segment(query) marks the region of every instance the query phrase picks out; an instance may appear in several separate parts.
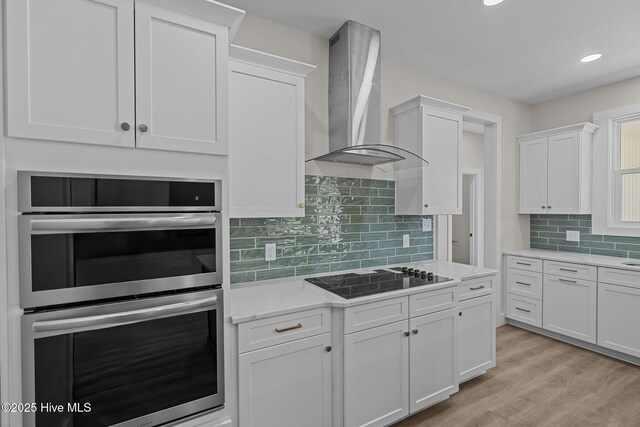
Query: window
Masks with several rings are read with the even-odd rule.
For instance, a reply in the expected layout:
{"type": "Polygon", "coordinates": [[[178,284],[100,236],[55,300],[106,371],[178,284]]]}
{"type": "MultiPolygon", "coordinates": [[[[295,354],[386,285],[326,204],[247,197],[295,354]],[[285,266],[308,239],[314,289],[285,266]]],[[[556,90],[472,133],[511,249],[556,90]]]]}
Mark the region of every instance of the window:
{"type": "Polygon", "coordinates": [[[594,114],[594,122],[601,127],[596,134],[594,142],[593,217],[593,234],[640,236],[640,104],[631,106],[594,114]]]}

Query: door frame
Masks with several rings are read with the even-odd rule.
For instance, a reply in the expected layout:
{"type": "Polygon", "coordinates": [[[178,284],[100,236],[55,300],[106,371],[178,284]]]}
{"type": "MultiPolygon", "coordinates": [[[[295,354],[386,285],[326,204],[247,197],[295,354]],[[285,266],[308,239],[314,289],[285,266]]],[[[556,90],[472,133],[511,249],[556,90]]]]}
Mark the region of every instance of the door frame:
{"type": "Polygon", "coordinates": [[[479,224],[480,214],[479,210],[480,206],[479,191],[481,183],[481,170],[476,168],[472,168],[462,167],[462,176],[471,176],[470,203],[470,264],[478,267],[480,259],[480,228],[479,224]]]}
{"type": "MultiPolygon", "coordinates": [[[[501,163],[502,153],[501,149],[502,121],[500,116],[478,110],[470,110],[464,113],[463,120],[464,130],[484,135],[484,205],[483,212],[484,236],[482,248],[484,259],[480,266],[498,270],[498,286],[496,290],[497,302],[497,325],[505,324],[502,272],[501,234],[501,163]]],[[[450,222],[449,217],[445,215],[436,217],[436,233],[434,243],[434,258],[438,260],[451,261],[450,222]]]]}

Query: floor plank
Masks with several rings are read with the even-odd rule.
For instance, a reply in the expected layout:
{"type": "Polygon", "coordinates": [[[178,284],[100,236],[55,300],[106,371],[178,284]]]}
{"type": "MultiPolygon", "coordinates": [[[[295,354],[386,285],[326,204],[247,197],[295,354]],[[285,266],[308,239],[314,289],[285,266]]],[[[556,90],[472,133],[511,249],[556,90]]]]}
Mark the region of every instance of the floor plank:
{"type": "Polygon", "coordinates": [[[512,326],[508,325],[497,329],[497,366],[486,374],[462,384],[459,392],[449,399],[397,423],[392,427],[464,427],[503,426],[542,427],[640,427],[640,367],[633,365],[512,326]]]}

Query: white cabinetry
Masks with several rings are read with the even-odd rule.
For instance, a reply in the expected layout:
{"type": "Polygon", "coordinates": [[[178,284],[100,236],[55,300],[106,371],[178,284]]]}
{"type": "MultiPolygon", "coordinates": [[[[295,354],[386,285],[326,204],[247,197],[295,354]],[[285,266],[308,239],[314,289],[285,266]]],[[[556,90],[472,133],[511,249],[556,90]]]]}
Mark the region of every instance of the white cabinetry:
{"type": "Polygon", "coordinates": [[[416,154],[429,162],[428,166],[395,171],[395,180],[396,214],[415,215],[440,214],[462,214],[462,200],[460,161],[460,145],[462,137],[462,128],[463,114],[469,108],[428,97],[420,96],[390,109],[395,119],[395,145],[416,154]]]}
{"type": "Polygon", "coordinates": [[[344,339],[344,413],[345,426],[385,426],[408,415],[409,411],[409,338],[408,321],[405,320],[346,335],[344,339]]]}
{"type": "Polygon", "coordinates": [[[527,214],[532,213],[586,214],[591,212],[592,146],[592,135],[599,127],[590,123],[581,124],[523,135],[518,137],[520,152],[520,204],[519,213],[527,214]]]}
{"type": "Polygon", "coordinates": [[[330,427],[332,422],[332,392],[330,314],[330,309],[316,309],[307,311],[258,320],[240,324],[237,329],[239,351],[238,368],[239,424],[244,427],[273,426],[301,426],[330,427]]]}
{"type": "Polygon", "coordinates": [[[506,317],[520,322],[525,323],[538,327],[542,327],[543,272],[543,262],[538,259],[512,256],[508,256],[506,260],[506,317]]]}
{"type": "Polygon", "coordinates": [[[640,272],[600,268],[600,281],[598,285],[598,345],[640,358],[640,272]]]}
{"type": "Polygon", "coordinates": [[[462,281],[461,285],[462,291],[458,308],[455,312],[458,317],[458,382],[462,382],[479,375],[496,365],[496,316],[495,297],[493,289],[497,280],[497,275],[484,278],[462,281]]]}
{"type": "Polygon", "coordinates": [[[595,267],[583,266],[567,263],[562,263],[544,260],[543,297],[543,328],[555,332],[591,343],[596,343],[597,288],[597,282],[583,279],[580,277],[596,277],[597,272],[595,267]]]}
{"type": "Polygon", "coordinates": [[[305,165],[304,161],[305,131],[304,119],[305,101],[305,76],[316,67],[302,63],[237,46],[230,46],[230,53],[230,194],[230,217],[259,217],[304,216],[304,183],[305,165]]]}
{"type": "Polygon", "coordinates": [[[7,40],[8,136],[25,138],[218,154],[227,154],[228,106],[227,59],[229,28],[238,25],[243,11],[217,3],[193,0],[178,3],[160,0],[78,0],[40,1],[7,0],[7,40]]]}
{"type": "Polygon", "coordinates": [[[344,309],[344,398],[343,402],[345,426],[384,426],[447,398],[458,390],[458,343],[457,336],[458,312],[456,308],[459,290],[456,286],[352,307],[344,309]],[[418,317],[415,313],[425,313],[418,317]]]}

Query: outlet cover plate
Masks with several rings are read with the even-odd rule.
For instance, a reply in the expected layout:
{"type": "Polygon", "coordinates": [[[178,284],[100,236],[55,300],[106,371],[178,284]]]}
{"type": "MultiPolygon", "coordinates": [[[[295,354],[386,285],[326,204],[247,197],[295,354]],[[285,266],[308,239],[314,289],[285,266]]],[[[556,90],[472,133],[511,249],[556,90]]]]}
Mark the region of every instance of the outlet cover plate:
{"type": "Polygon", "coordinates": [[[567,230],[566,233],[566,241],[575,242],[580,242],[580,231],[571,231],[567,230]]]}
{"type": "Polygon", "coordinates": [[[407,248],[410,247],[410,235],[408,234],[404,234],[403,237],[403,248],[407,248]]]}
{"type": "Polygon", "coordinates": [[[432,231],[432,219],[430,218],[426,218],[422,219],[422,231],[424,232],[428,232],[432,231]]]}
{"type": "Polygon", "coordinates": [[[276,245],[275,243],[271,243],[269,244],[265,244],[265,261],[275,261],[276,259],[276,245]]]}

